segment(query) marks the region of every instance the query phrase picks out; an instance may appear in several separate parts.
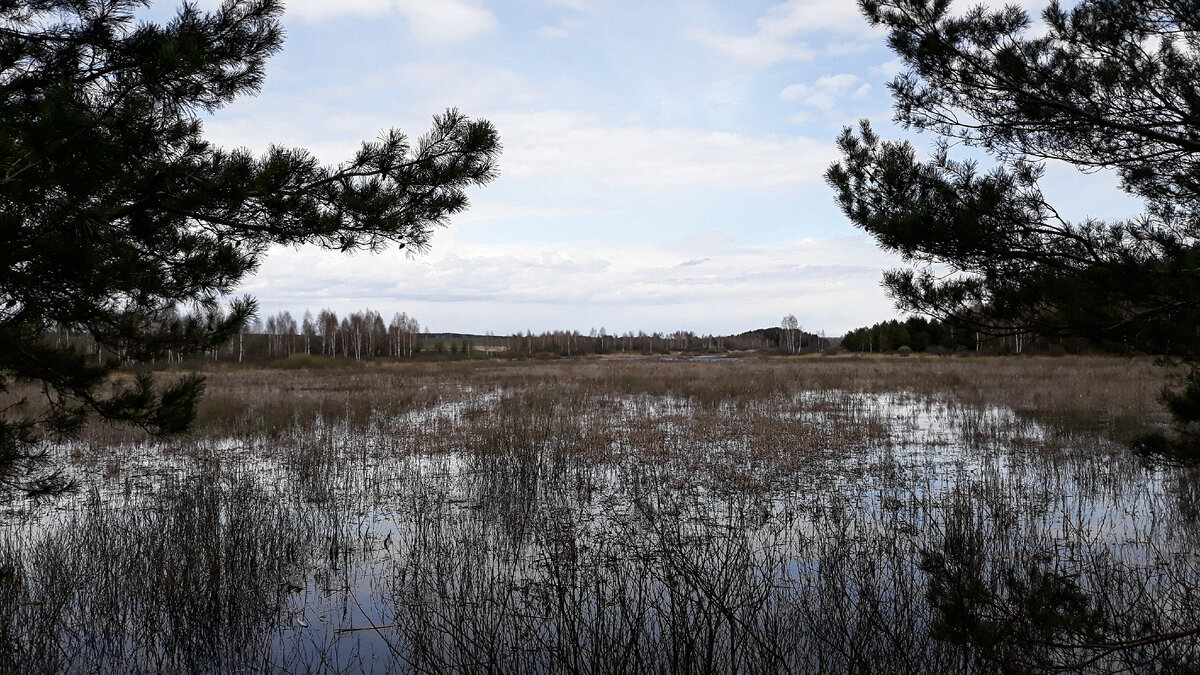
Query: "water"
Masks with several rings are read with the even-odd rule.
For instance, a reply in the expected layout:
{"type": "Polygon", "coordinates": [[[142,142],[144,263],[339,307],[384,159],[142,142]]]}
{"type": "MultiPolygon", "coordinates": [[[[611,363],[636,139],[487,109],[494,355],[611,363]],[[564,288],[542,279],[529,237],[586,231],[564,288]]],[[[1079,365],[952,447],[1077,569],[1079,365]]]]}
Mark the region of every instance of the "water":
{"type": "MultiPolygon", "coordinates": [[[[84,580],[68,594],[43,634],[44,591],[32,581],[17,589],[5,608],[17,623],[14,659],[38,657],[38,649],[74,644],[73,668],[148,671],[164,665],[347,672],[408,670],[743,669],[772,671],[958,667],[1000,654],[1037,666],[1072,664],[1094,653],[1085,648],[1049,649],[1035,644],[971,647],[930,637],[942,616],[929,601],[931,553],[952,561],[963,584],[977,578],[997,589],[988,599],[997,613],[1021,598],[1004,580],[1032,569],[1059,575],[1125,623],[1106,634],[1120,640],[1199,623],[1190,595],[1197,586],[1195,480],[1187,469],[1148,466],[1101,437],[1063,433],[1001,407],[972,407],[953,398],[827,390],[713,405],[678,396],[588,394],[497,388],[459,391],[454,399],[393,415],[374,415],[365,424],[316,416],[278,435],[97,448],[62,445],[84,487],[76,500],[54,506],[25,504],[3,516],[0,543],[28,581],[37,565],[51,562],[82,578],[86,571],[39,549],[46,540],[77,538],[84,549],[113,551],[86,538],[101,523],[108,537],[129,537],[131,550],[152,534],[130,513],[180,512],[148,523],[173,528],[181,551],[160,553],[164,560],[187,560],[187,550],[215,538],[223,544],[208,564],[223,585],[259,588],[244,608],[235,593],[203,608],[214,634],[193,645],[169,630],[146,632],[149,647],[79,639],[94,631],[87,608],[113,600],[131,608],[121,631],[192,605],[148,592],[121,600],[133,583],[111,569],[104,580],[84,580]],[[290,564],[237,567],[236,560],[285,555],[290,564]],[[261,537],[237,542],[234,513],[261,537]],[[241,653],[230,644],[250,636],[253,647],[241,653]]],[[[1093,664],[1105,670],[1196,654],[1194,638],[1119,652],[1093,664]]],[[[1053,639],[1067,643],[1081,636],[1061,629],[1053,639]]]]}

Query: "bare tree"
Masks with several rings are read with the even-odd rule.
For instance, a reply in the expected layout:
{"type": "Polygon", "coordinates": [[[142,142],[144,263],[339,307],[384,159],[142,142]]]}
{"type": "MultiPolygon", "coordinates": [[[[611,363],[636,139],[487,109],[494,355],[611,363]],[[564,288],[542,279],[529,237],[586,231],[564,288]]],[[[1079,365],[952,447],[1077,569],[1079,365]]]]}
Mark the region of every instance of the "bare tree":
{"type": "Polygon", "coordinates": [[[800,328],[797,318],[792,313],[784,316],[781,322],[781,345],[788,354],[794,354],[799,350],[798,335],[800,328]]]}
{"type": "Polygon", "coordinates": [[[288,310],[284,310],[279,313],[276,319],[276,327],[278,334],[278,350],[281,355],[289,355],[295,352],[295,337],[298,331],[296,322],[288,310]]]}
{"type": "Polygon", "coordinates": [[[304,350],[305,354],[311,354],[311,341],[317,332],[317,327],[311,311],[306,310],[302,320],[301,330],[303,335],[304,345],[304,350]]]}
{"type": "Polygon", "coordinates": [[[320,331],[322,342],[322,355],[336,356],[336,341],[339,324],[338,316],[332,310],[324,309],[318,315],[317,324],[320,331]]]}
{"type": "Polygon", "coordinates": [[[369,322],[369,354],[372,358],[377,356],[386,355],[387,332],[387,328],[379,312],[368,311],[367,315],[369,322]]]}

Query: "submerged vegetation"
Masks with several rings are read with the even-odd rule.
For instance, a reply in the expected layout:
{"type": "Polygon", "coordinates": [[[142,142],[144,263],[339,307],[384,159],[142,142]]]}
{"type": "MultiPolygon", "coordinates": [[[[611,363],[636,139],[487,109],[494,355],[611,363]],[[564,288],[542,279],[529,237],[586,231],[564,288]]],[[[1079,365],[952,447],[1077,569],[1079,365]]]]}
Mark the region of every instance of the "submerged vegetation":
{"type": "Polygon", "coordinates": [[[190,439],[150,443],[121,428],[95,427],[55,450],[83,485],[75,498],[11,503],[0,525],[0,669],[6,672],[240,670],[265,668],[294,672],[496,671],[597,672],[888,672],[1183,669],[1200,658],[1200,565],[1200,473],[1193,467],[1151,464],[1128,452],[1124,441],[1166,422],[1156,401],[1164,373],[1147,361],[1105,358],[935,359],[914,357],[659,361],[449,362],[309,370],[229,370],[210,373],[196,433],[190,439]]]}

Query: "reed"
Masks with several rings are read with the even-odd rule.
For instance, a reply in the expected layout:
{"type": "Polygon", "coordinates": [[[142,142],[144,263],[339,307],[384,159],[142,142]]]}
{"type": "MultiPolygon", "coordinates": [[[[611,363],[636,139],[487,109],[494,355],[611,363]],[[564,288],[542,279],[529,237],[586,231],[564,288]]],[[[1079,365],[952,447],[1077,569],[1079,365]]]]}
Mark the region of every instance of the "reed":
{"type": "Polygon", "coordinates": [[[1200,473],[1191,468],[1153,465],[1128,453],[1121,440],[1162,422],[1155,399],[1164,373],[1143,360],[1073,358],[835,358],[698,362],[609,360],[463,363],[335,369],[212,372],[201,426],[191,439],[160,445],[104,428],[58,450],[87,486],[73,501],[18,505],[0,527],[0,671],[135,671],[268,669],[292,672],[890,672],[1169,669],[1200,660],[1200,569],[1193,563],[1200,537],[1200,473]]]}

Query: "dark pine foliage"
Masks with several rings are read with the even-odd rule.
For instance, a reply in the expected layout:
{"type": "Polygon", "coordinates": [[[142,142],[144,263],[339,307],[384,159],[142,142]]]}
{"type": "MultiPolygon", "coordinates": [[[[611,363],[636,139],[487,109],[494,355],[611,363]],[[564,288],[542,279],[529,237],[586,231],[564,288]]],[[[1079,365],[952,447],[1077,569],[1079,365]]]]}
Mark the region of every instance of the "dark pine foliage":
{"type": "Polygon", "coordinates": [[[913,266],[886,273],[884,282],[901,309],[955,322],[992,335],[1020,332],[1080,338],[1099,346],[1160,354],[1189,365],[1183,389],[1166,393],[1180,433],[1168,445],[1200,446],[1200,414],[1200,257],[1200,3],[1195,0],[1084,0],[1066,10],[1055,1],[1042,14],[1047,30],[1032,34],[1030,16],[1014,6],[996,10],[978,7],[961,16],[950,15],[948,0],[861,0],[860,5],[870,22],[890,30],[889,42],[908,69],[891,84],[897,120],[905,126],[935,132],[941,140],[931,159],[920,160],[911,144],[882,140],[865,120],[857,131],[846,129],[838,141],[844,158],[826,173],[843,210],[852,221],[913,266]],[[1116,170],[1123,190],[1145,202],[1145,214],[1133,219],[1071,222],[1061,217],[1038,188],[1045,160],[1063,160],[1085,171],[1116,170]],[[982,171],[974,161],[951,158],[952,144],[976,146],[997,159],[996,167],[982,171]]]}
{"type": "Polygon", "coordinates": [[[273,147],[261,156],[218,148],[205,141],[199,117],[261,87],[266,59],[282,47],[279,0],[228,0],[212,13],[184,4],[167,24],[142,23],[133,17],[146,0],[0,0],[0,395],[18,380],[44,383],[45,406],[10,400],[0,405],[0,483],[36,490],[54,489],[62,483],[35,471],[38,444],[49,436],[72,434],[91,417],[135,424],[157,434],[186,430],[204,386],[199,376],[160,385],[143,375],[126,384],[110,384],[119,358],[138,360],[207,349],[229,339],[256,309],[252,298],[237,299],[223,311],[222,300],[255,268],[269,245],[314,244],[341,251],[426,247],[432,229],[468,205],[464,190],[492,180],[500,144],[493,126],[451,111],[434,118],[433,129],[414,143],[394,129],[337,166],[322,166],[306,150],[273,147]],[[89,333],[112,357],[101,361],[45,339],[49,329],[89,333]]]}
{"type": "Polygon", "coordinates": [[[934,351],[943,353],[971,349],[977,347],[974,334],[966,330],[957,330],[955,325],[913,315],[902,321],[892,320],[852,330],[846,333],[841,342],[841,347],[848,352],[881,352],[894,351],[906,345],[914,352],[934,351]]]}

